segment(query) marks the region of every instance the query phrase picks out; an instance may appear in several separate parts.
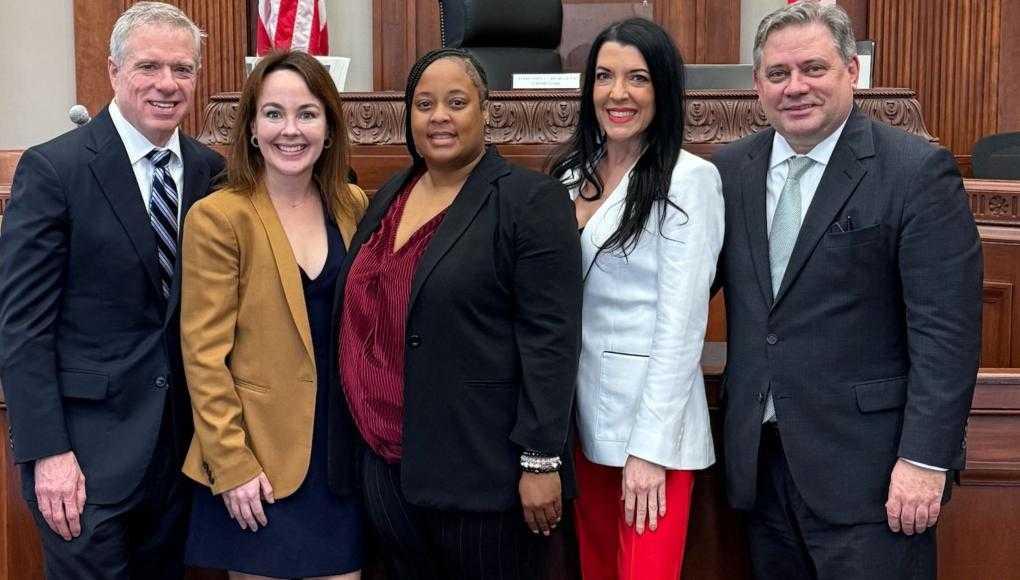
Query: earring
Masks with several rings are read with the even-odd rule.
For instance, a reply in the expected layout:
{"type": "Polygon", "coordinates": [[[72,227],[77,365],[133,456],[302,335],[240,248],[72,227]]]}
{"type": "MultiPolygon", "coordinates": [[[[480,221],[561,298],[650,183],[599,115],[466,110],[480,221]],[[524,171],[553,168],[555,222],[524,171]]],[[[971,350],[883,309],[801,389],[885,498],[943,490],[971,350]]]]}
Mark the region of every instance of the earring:
{"type": "Polygon", "coordinates": [[[330,137],[325,140],[323,145],[323,149],[328,149],[332,146],[333,142],[332,138],[330,137]]]}
{"type": "Polygon", "coordinates": [[[251,135],[250,142],[253,147],[258,148],[259,146],[258,141],[255,135],[251,135]]]}

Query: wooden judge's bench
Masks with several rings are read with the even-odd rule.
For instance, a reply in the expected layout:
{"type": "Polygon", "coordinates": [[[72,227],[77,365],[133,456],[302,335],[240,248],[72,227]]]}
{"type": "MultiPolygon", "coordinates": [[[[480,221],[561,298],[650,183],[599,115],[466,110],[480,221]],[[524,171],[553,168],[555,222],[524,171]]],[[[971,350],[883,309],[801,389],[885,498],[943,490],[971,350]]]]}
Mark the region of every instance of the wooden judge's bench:
{"type": "MultiPolygon", "coordinates": [[[[938,524],[939,577],[948,580],[989,580],[1020,579],[1020,430],[1020,256],[1020,182],[965,179],[965,184],[980,231],[984,253],[984,276],[982,364],[969,423],[967,466],[938,524]]],[[[718,465],[699,473],[695,488],[683,578],[696,580],[748,578],[748,570],[741,516],[726,506],[723,485],[718,387],[725,360],[725,312],[721,298],[713,301],[703,362],[716,442],[718,465]]],[[[541,170],[546,155],[569,137],[577,120],[577,92],[510,92],[492,93],[487,137],[510,161],[541,170]]],[[[362,187],[371,193],[409,161],[404,144],[404,107],[401,93],[345,93],[344,106],[353,149],[352,161],[362,187]]],[[[752,91],[693,91],[688,94],[686,148],[707,158],[722,145],[768,126],[752,91]]],[[[7,446],[0,446],[0,580],[41,579],[41,556],[36,531],[20,493],[18,475],[7,446]]],[[[903,89],[872,89],[857,92],[857,104],[867,115],[935,142],[924,126],[914,92],[903,89]]],[[[230,128],[236,116],[237,92],[212,96],[206,110],[199,139],[226,152],[230,128]]],[[[10,189],[11,178],[20,151],[0,151],[0,215],[10,189]]],[[[577,578],[573,543],[567,538],[553,575],[562,580],[577,578]]],[[[219,572],[191,570],[191,579],[226,578],[219,572]]],[[[6,410],[0,406],[0,434],[7,431],[6,410]]],[[[373,566],[364,574],[367,580],[383,578],[373,566]]]]}

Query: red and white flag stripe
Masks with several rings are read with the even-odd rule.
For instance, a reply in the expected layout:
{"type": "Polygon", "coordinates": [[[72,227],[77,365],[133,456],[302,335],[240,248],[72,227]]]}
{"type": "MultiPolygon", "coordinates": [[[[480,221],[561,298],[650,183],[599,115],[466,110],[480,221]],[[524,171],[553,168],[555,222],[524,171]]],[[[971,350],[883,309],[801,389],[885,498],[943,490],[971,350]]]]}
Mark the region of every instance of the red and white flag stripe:
{"type": "Polygon", "coordinates": [[[284,50],[290,49],[305,51],[314,55],[325,56],[329,54],[328,31],[325,6],[327,0],[259,0],[258,7],[259,14],[257,48],[257,55],[262,56],[275,49],[284,50]]]}

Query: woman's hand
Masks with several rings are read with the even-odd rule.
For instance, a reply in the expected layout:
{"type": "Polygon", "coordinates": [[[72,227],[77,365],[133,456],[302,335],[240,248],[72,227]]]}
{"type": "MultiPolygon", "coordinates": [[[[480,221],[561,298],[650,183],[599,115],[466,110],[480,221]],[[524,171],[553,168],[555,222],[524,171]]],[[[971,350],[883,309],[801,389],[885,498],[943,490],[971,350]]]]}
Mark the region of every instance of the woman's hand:
{"type": "Polygon", "coordinates": [[[268,522],[262,506],[263,499],[268,503],[274,503],[273,491],[266,474],[262,472],[250,481],[227,491],[223,492],[222,497],[231,518],[237,521],[242,530],[249,529],[253,532],[257,531],[259,525],[265,527],[268,522]]]}
{"type": "Polygon", "coordinates": [[[560,521],[562,512],[561,485],[560,477],[558,472],[537,474],[523,471],[519,484],[519,489],[525,522],[534,534],[541,533],[548,536],[560,521]]]}
{"type": "Polygon", "coordinates": [[[640,534],[644,533],[646,517],[650,531],[656,531],[658,519],[666,514],[665,476],[665,468],[634,456],[628,456],[623,469],[621,498],[624,502],[625,518],[627,526],[636,525],[636,532],[640,534]]]}

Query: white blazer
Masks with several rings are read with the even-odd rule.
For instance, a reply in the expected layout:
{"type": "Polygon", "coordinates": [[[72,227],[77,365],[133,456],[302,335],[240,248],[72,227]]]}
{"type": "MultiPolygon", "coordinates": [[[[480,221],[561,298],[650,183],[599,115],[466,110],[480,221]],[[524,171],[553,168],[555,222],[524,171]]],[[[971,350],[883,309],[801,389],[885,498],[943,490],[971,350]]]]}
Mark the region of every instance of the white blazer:
{"type": "Polygon", "coordinates": [[[711,286],[724,234],[724,207],[720,176],[713,164],[683,150],[672,174],[669,197],[683,212],[668,207],[660,230],[659,205],[654,207],[637,246],[625,257],[618,251],[598,251],[601,244],[619,227],[630,176],[629,171],[586,224],[581,236],[582,271],[586,272],[582,317],[582,345],[577,386],[577,418],[584,455],[593,463],[620,467],[630,454],[670,469],[694,470],[709,467],[715,459],[703,377],[700,362],[707,322],[711,286]]]}

